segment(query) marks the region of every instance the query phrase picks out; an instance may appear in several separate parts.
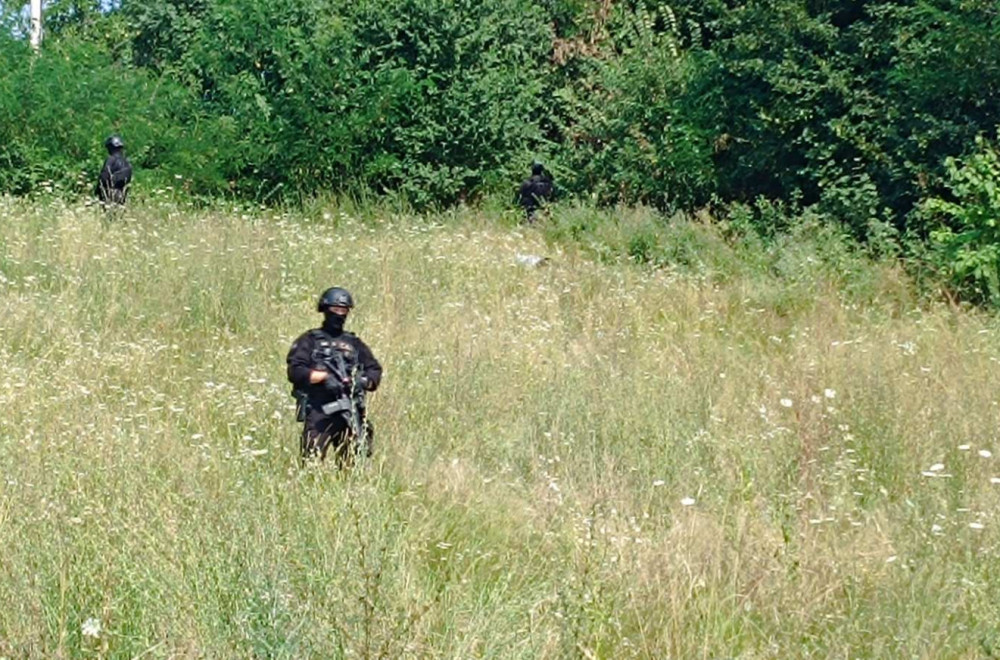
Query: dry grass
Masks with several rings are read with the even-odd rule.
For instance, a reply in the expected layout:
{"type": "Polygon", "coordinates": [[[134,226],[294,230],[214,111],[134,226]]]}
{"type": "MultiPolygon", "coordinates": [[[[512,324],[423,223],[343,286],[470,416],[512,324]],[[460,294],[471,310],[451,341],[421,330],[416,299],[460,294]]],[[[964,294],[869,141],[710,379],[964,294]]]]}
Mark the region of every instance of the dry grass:
{"type": "Polygon", "coordinates": [[[848,298],[831,271],[813,269],[808,246],[789,251],[783,274],[751,272],[723,283],[696,268],[655,270],[590,261],[584,253],[466,212],[430,220],[387,216],[363,222],[335,212],[326,220],[150,204],[109,225],[88,208],[0,201],[0,596],[0,657],[598,657],[602,658],[991,657],[997,652],[997,503],[1000,334],[990,316],[914,307],[898,294],[904,281],[890,265],[867,265],[878,286],[864,305],[848,298]],[[351,323],[386,365],[385,385],[373,401],[378,453],[373,466],[348,473],[298,469],[296,432],[282,359],[293,336],[316,323],[313,296],[333,283],[351,287],[360,303],[351,323]],[[517,252],[546,253],[549,264],[533,270],[517,264],[517,252]]]}

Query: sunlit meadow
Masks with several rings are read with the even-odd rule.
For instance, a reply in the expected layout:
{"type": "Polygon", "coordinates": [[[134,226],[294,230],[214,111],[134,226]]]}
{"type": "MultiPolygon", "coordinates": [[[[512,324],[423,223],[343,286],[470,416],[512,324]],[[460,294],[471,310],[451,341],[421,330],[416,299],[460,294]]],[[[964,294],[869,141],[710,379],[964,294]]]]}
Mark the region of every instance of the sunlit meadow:
{"type": "MultiPolygon", "coordinates": [[[[0,201],[0,657],[539,658],[968,658],[1000,655],[1000,430],[1000,327],[987,315],[914,302],[900,273],[890,265],[867,264],[868,289],[858,294],[809,247],[789,243],[779,269],[737,265],[717,273],[718,252],[657,268],[614,261],[596,249],[485,213],[460,211],[430,218],[333,208],[305,213],[188,208],[167,202],[143,204],[108,222],[97,209],[66,204],[0,201]],[[292,398],[284,376],[284,356],[293,337],[316,324],[315,295],[332,284],[351,288],[359,304],[350,322],[386,366],[384,385],[372,400],[377,450],[372,464],[349,471],[299,468],[292,398]],[[545,255],[547,263],[530,267],[524,254],[545,255]]],[[[710,228],[701,228],[704,250],[723,250],[710,228]]]]}

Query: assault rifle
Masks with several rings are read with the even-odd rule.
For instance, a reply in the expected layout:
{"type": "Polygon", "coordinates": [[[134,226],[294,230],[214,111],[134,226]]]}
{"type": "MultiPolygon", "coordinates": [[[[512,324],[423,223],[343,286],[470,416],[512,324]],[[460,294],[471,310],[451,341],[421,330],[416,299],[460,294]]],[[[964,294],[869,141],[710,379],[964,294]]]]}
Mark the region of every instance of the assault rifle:
{"type": "Polygon", "coordinates": [[[359,455],[367,455],[367,437],[364,426],[363,413],[365,406],[365,378],[359,372],[357,364],[350,369],[341,353],[334,351],[332,356],[323,359],[320,366],[329,373],[325,384],[326,388],[341,395],[335,400],[319,407],[325,415],[342,414],[358,445],[359,455]]]}

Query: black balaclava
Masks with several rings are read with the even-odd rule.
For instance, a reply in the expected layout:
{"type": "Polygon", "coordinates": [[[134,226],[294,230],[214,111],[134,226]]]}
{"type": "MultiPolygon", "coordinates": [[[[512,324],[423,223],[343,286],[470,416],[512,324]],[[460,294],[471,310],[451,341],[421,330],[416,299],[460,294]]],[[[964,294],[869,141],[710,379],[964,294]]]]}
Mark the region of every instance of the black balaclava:
{"type": "Polygon", "coordinates": [[[347,315],[336,314],[325,310],[323,327],[324,331],[333,336],[337,336],[343,332],[343,328],[347,315]]]}

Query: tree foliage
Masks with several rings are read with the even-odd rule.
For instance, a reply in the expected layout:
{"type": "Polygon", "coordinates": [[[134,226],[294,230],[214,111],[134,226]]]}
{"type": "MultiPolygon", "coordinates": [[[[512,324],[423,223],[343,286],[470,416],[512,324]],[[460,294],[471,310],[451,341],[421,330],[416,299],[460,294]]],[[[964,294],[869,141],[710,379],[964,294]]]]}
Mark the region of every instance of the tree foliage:
{"type": "Polygon", "coordinates": [[[995,144],[980,138],[976,140],[978,150],[963,161],[948,157],[946,165],[950,198],[934,197],[925,200],[920,211],[934,227],[930,233],[932,254],[937,265],[946,275],[948,281],[955,291],[964,297],[1000,306],[1000,151],[995,144]]]}
{"type": "MultiPolygon", "coordinates": [[[[59,0],[50,4],[48,39],[40,56],[33,56],[15,28],[0,36],[0,114],[0,190],[26,193],[45,181],[65,179],[99,159],[99,140],[112,129],[124,132],[146,177],[182,175],[198,190],[266,201],[350,188],[402,194],[417,204],[446,204],[513,187],[533,157],[544,158],[564,191],[608,203],[641,202],[671,209],[694,209],[707,203],[809,211],[865,240],[888,229],[926,237],[937,228],[916,210],[926,198],[950,195],[947,160],[972,154],[977,135],[994,135],[1000,116],[1000,10],[993,0],[413,0],[122,0],[116,4],[87,0],[59,0]]],[[[773,215],[760,213],[755,222],[769,224],[773,215]]]]}
{"type": "Polygon", "coordinates": [[[33,58],[26,44],[8,39],[0,40],[0,175],[0,190],[17,194],[28,193],[40,188],[58,187],[79,192],[92,189],[104,155],[102,143],[111,132],[126,135],[131,160],[139,171],[165,179],[179,174],[194,181],[198,192],[217,192],[223,177],[218,158],[219,145],[225,145],[227,136],[217,120],[202,113],[195,96],[167,78],[117,63],[103,44],[77,38],[51,40],[43,57],[33,58]]]}

